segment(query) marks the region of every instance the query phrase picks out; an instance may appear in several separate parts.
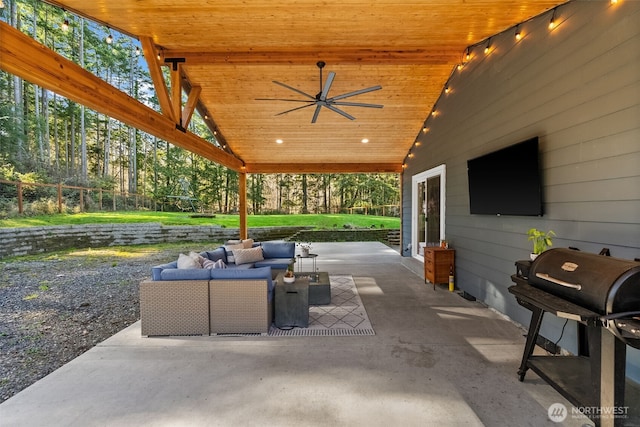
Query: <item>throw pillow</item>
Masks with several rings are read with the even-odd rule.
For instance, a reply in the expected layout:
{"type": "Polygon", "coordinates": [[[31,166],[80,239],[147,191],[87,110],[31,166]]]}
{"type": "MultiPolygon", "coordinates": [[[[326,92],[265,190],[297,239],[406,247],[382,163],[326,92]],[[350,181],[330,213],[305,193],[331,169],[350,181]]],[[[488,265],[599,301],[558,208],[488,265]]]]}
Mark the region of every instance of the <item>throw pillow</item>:
{"type": "Polygon", "coordinates": [[[245,249],[249,249],[253,247],[254,241],[253,239],[246,239],[242,241],[243,246],[245,249]]]}
{"type": "Polygon", "coordinates": [[[235,263],[238,265],[242,264],[251,263],[264,260],[261,246],[249,249],[234,249],[233,251],[235,259],[235,263]]]}
{"type": "Polygon", "coordinates": [[[233,251],[237,249],[243,249],[244,247],[242,243],[238,244],[232,245],[227,244],[223,246],[226,252],[227,260],[228,263],[235,263],[235,259],[234,256],[233,251]]]}
{"type": "Polygon", "coordinates": [[[179,257],[177,263],[177,268],[180,269],[197,269],[202,268],[198,261],[187,255],[183,254],[179,254],[179,257]]]}
{"type": "Polygon", "coordinates": [[[199,254],[193,251],[192,250],[189,254],[189,258],[190,257],[196,261],[200,266],[201,267],[203,267],[203,264],[206,258],[199,254]]]}
{"type": "Polygon", "coordinates": [[[203,268],[208,269],[223,268],[227,268],[226,264],[220,259],[215,261],[214,261],[206,259],[203,263],[203,268]]]}

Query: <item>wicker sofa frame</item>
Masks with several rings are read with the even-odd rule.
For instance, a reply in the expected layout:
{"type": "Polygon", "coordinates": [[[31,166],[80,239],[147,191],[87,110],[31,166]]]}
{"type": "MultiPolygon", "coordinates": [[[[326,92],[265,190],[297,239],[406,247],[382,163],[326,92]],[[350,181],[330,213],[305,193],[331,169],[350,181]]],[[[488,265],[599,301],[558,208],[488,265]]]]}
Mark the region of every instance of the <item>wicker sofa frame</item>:
{"type": "Polygon", "coordinates": [[[267,334],[271,323],[273,310],[267,296],[267,280],[225,280],[207,280],[159,281],[145,280],[140,283],[140,312],[142,336],[198,335],[237,333],[254,333],[267,334]]]}

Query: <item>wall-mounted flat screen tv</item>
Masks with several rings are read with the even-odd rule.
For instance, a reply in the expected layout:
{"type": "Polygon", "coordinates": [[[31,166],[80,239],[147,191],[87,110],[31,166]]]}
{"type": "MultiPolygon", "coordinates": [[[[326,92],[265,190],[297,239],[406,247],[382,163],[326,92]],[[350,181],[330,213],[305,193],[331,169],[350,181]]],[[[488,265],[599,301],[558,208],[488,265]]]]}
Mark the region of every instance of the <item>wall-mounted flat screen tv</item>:
{"type": "Polygon", "coordinates": [[[536,216],[543,216],[542,187],[539,161],[538,138],[536,137],[467,161],[468,172],[470,207],[470,214],[503,215],[536,216]]]}

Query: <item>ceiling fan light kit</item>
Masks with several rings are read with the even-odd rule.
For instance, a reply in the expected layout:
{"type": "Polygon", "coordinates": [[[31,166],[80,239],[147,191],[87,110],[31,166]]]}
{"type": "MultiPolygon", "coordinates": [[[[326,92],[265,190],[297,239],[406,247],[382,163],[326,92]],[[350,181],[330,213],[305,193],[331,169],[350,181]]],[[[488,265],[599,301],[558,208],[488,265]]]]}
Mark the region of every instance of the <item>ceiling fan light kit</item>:
{"type": "Polygon", "coordinates": [[[350,120],[355,120],[355,117],[337,107],[346,106],[373,108],[383,108],[383,105],[379,104],[364,103],[344,101],[341,100],[366,93],[382,89],[380,85],[354,91],[331,97],[327,97],[336,74],[330,71],[323,86],[322,70],[327,64],[323,61],[318,61],[316,64],[319,69],[320,79],[320,91],[314,96],[281,82],[273,80],[273,83],[282,86],[303,96],[308,99],[261,98],[255,98],[257,100],[280,101],[304,103],[304,105],[287,110],[275,115],[277,116],[282,115],[312,106],[316,107],[312,118],[311,123],[316,123],[320,112],[323,107],[335,112],[350,120]]]}

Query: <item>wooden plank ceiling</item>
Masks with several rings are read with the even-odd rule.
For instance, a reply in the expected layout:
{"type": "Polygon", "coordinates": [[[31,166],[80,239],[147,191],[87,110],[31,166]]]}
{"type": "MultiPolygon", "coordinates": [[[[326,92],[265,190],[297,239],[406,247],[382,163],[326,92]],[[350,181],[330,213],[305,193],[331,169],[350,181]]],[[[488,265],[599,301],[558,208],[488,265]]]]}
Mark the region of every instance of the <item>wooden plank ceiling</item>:
{"type": "Polygon", "coordinates": [[[201,87],[199,101],[233,153],[243,161],[248,172],[400,171],[402,163],[456,64],[460,63],[465,48],[556,6],[561,2],[549,0],[506,1],[500,0],[431,0],[413,1],[381,0],[289,0],[219,0],[213,1],[191,0],[60,0],[48,2],[140,39],[149,38],[164,58],[185,58],[180,66],[184,85],[201,87]],[[331,71],[336,73],[329,97],[377,85],[383,89],[348,98],[343,101],[383,104],[383,109],[346,106],[340,108],[355,117],[353,121],[325,108],[321,110],[316,123],[311,123],[315,106],[277,116],[280,112],[305,104],[283,101],[260,101],[255,98],[306,99],[301,95],[274,83],[279,81],[314,96],[320,91],[319,71],[316,62],[326,61],[323,78],[331,71]]]}

